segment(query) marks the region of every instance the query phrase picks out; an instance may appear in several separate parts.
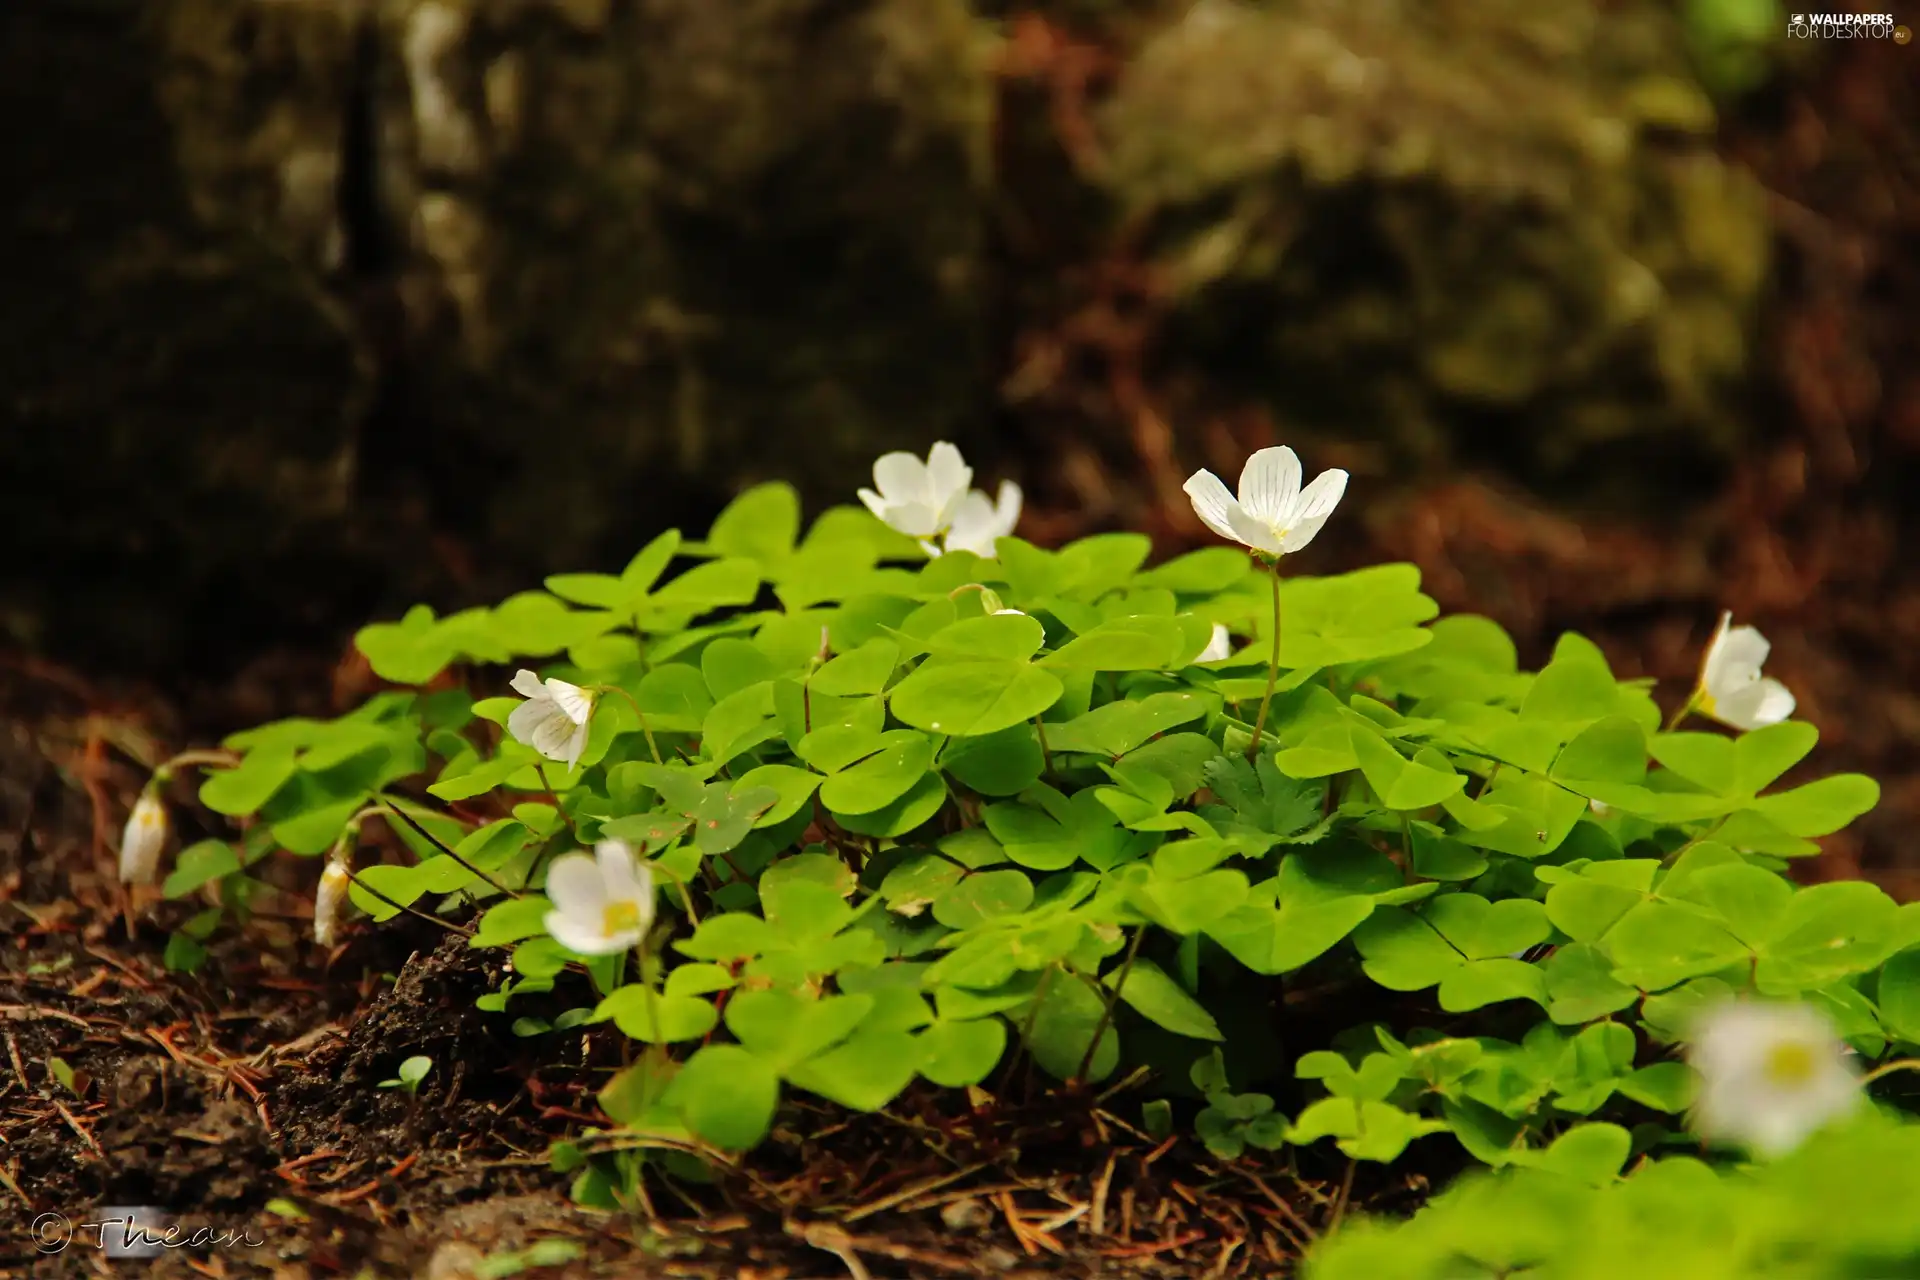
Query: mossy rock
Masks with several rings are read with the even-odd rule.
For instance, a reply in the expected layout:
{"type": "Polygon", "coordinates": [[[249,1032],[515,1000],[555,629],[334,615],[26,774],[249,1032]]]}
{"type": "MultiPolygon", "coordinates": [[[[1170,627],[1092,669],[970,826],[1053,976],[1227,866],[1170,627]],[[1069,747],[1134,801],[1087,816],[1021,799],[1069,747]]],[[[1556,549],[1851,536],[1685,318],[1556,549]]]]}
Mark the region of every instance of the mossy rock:
{"type": "Polygon", "coordinates": [[[1176,296],[1171,347],[1225,383],[1267,401],[1287,431],[1377,442],[1405,468],[1488,459],[1525,479],[1595,492],[1612,476],[1653,501],[1665,497],[1644,471],[1656,459],[1683,476],[1728,455],[1741,440],[1733,396],[1749,357],[1749,334],[1771,247],[1762,192],[1713,153],[1714,106],[1696,81],[1670,8],[1656,3],[1599,4],[1590,0],[1425,0],[1360,5],[1343,0],[1201,1],[1149,40],[1130,63],[1102,120],[1111,157],[1104,179],[1128,215],[1143,219],[1176,296]]]}
{"type": "Polygon", "coordinates": [[[986,405],[980,286],[989,74],[980,28],[961,0],[81,0],[4,7],[0,72],[11,121],[6,153],[31,196],[0,216],[10,266],[4,356],[13,420],[0,496],[21,528],[0,609],[7,630],[53,649],[167,665],[204,647],[214,602],[249,601],[241,623],[284,632],[296,619],[342,627],[425,595],[445,605],[556,569],[618,563],[664,523],[702,519],[739,487],[777,474],[834,501],[882,450],[975,436],[986,405]],[[435,532],[450,532],[467,555],[424,553],[435,532]],[[85,103],[48,121],[47,102],[85,103]]]}

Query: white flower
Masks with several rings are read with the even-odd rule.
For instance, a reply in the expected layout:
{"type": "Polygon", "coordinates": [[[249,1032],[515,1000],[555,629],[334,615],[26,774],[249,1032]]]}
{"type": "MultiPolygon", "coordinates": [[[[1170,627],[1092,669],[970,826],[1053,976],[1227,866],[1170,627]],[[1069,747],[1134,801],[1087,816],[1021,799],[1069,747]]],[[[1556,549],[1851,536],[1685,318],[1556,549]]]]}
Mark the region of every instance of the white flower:
{"type": "Polygon", "coordinates": [[[861,499],[873,514],[895,530],[916,538],[927,539],[947,532],[968,494],[972,472],[955,446],[945,441],[934,443],[925,462],[910,453],[892,451],[875,462],[872,475],[878,492],[863,488],[858,491],[861,499]]]}
{"type": "Polygon", "coordinates": [[[546,892],[556,907],[545,916],[546,930],[562,944],[582,955],[610,955],[636,946],[645,935],[654,917],[654,892],[651,868],[637,861],[631,847],[622,840],[600,840],[593,855],[573,852],[556,860],[547,875],[546,892]]]}
{"type": "Polygon", "coordinates": [[[997,538],[1012,535],[1022,509],[1023,495],[1019,486],[1011,481],[1001,481],[996,501],[980,490],[969,491],[963,498],[944,540],[944,551],[949,552],[964,550],[986,559],[995,558],[997,538]]]}
{"type": "Polygon", "coordinates": [[[1218,477],[1205,470],[1195,472],[1183,486],[1198,516],[1217,534],[1272,556],[1296,552],[1310,543],[1342,498],[1349,477],[1344,470],[1329,469],[1302,490],[1302,468],[1291,448],[1277,447],[1256,451],[1243,467],[1237,500],[1218,477]]]}
{"type": "Polygon", "coordinates": [[[581,687],[556,679],[541,680],[532,670],[520,669],[510,686],[529,700],[510,713],[506,727],[513,738],[550,759],[566,763],[570,769],[576,765],[587,744],[595,695],[581,687]]]}
{"type": "Polygon", "coordinates": [[[336,928],[346,902],[350,878],[346,863],[338,858],[331,858],[321,877],[316,894],[313,918],[313,934],[315,942],[322,947],[333,947],[336,937],[336,928]]]}
{"type": "Polygon", "coordinates": [[[153,883],[157,877],[160,860],[170,829],[168,811],[156,791],[150,789],[142,792],[131,812],[122,834],[119,867],[121,880],[126,883],[144,885],[153,883]]]}
{"type": "Polygon", "coordinates": [[[1193,661],[1199,663],[1221,661],[1231,656],[1233,647],[1230,633],[1227,627],[1221,624],[1214,624],[1208,644],[1193,661]]]}
{"type": "Polygon", "coordinates": [[[1754,626],[1731,627],[1732,612],[1724,612],[1704,655],[1696,701],[1701,713],[1740,730],[1752,730],[1786,720],[1792,713],[1797,701],[1782,682],[1760,674],[1770,650],[1770,643],[1754,626]]]}
{"type": "Polygon", "coordinates": [[[1761,1156],[1783,1155],[1825,1124],[1851,1110],[1861,1100],[1860,1081],[1829,1018],[1817,1008],[1802,1004],[1768,1003],[1741,1000],[1722,1003],[1703,1011],[1696,1023],[1687,1056],[1701,1078],[1693,1122],[1701,1137],[1743,1145],[1761,1156]]]}

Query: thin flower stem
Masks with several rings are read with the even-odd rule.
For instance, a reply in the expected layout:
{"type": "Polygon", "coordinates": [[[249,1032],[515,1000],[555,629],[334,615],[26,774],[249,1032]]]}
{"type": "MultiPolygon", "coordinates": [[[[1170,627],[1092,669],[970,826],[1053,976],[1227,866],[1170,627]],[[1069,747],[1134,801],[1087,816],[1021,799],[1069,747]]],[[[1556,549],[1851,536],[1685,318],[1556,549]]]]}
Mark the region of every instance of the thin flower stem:
{"type": "Polygon", "coordinates": [[[685,880],[673,871],[657,861],[647,863],[650,869],[660,871],[680,891],[689,920],[696,929],[700,927],[701,922],[692,900],[690,889],[685,880]]]}
{"type": "Polygon", "coordinates": [[[1075,1079],[1084,1080],[1091,1065],[1101,1039],[1110,1026],[1116,1005],[1120,1001],[1127,979],[1134,964],[1147,927],[1144,923],[1136,927],[1114,986],[1105,1001],[1102,1015],[1075,1074],[1075,1079]]]}
{"type": "Polygon", "coordinates": [[[500,893],[515,898],[522,896],[521,892],[512,889],[470,862],[455,850],[436,837],[414,818],[385,797],[379,797],[380,803],[387,812],[397,816],[438,849],[464,868],[483,880],[500,893]]]}
{"type": "Polygon", "coordinates": [[[167,774],[177,767],[215,765],[225,767],[232,767],[240,764],[241,756],[234,752],[222,750],[203,749],[185,751],[170,758],[154,769],[156,775],[167,774]]]}
{"type": "Polygon", "coordinates": [[[1700,706],[1701,692],[1697,689],[1675,711],[1665,724],[1663,732],[1673,733],[1681,723],[1700,706]]]}
{"type": "Polygon", "coordinates": [[[567,812],[553,787],[544,767],[544,762],[536,762],[536,771],[541,780],[546,796],[552,803],[557,813],[577,843],[579,842],[579,833],[572,816],[567,812]]]}
{"type": "Polygon", "coordinates": [[[433,915],[396,901],[365,882],[349,867],[342,868],[353,884],[386,904],[406,913],[427,921],[449,932],[464,936],[472,936],[473,930],[452,924],[433,915]]]}
{"type": "Polygon", "coordinates": [[[1039,1012],[1053,980],[1059,971],[1058,964],[1046,966],[1037,982],[1032,1005],[1022,1025],[1020,1039],[1013,1053],[1007,1056],[998,1091],[1005,1094],[1012,1085],[1014,1069],[1022,1053],[1030,1045],[1034,1027],[1038,1019],[1039,1012]]]}
{"type": "MultiPolygon", "coordinates": [[[[1324,1234],[1330,1234],[1338,1229],[1342,1222],[1350,1200],[1354,1178],[1357,1166],[1357,1159],[1350,1158],[1324,1234]]],[[[1356,1118],[1359,1109],[1356,1103],[1356,1118]]]]}
{"type": "Polygon", "coordinates": [[[1033,721],[1043,758],[1043,774],[1048,777],[1053,777],[1051,757],[1043,724],[1040,717],[1036,715],[1033,721]]]}
{"type": "Polygon", "coordinates": [[[1277,556],[1269,563],[1272,592],[1272,651],[1270,655],[1268,678],[1246,757],[1250,763],[1258,757],[1264,727],[1277,682],[1278,662],[1281,639],[1281,609],[1279,560],[1277,556]]]}
{"type": "Polygon", "coordinates": [[[620,685],[609,685],[601,687],[618,693],[625,698],[634,711],[638,719],[654,762],[659,765],[664,763],[644,712],[640,708],[634,695],[620,685]]]}
{"type": "Polygon", "coordinates": [[[1920,1058],[1909,1057],[1883,1064],[1863,1076],[1860,1083],[1863,1087],[1871,1084],[1885,1076],[1904,1070],[1920,1070],[1920,1058]]]}

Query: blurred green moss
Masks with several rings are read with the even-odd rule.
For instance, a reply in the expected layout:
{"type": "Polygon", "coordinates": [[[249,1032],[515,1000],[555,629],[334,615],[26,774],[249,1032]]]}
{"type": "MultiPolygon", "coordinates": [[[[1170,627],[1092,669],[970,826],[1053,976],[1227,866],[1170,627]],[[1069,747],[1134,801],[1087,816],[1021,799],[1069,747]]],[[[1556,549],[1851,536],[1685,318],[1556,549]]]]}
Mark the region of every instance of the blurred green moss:
{"type": "Polygon", "coordinates": [[[1715,106],[1687,58],[1684,34],[1666,6],[1577,0],[1441,0],[1356,4],[1344,0],[1200,1],[1139,50],[1105,113],[1109,186],[1128,214],[1142,220],[1177,301],[1172,341],[1214,371],[1265,399],[1289,428],[1380,442],[1412,464],[1488,452],[1525,476],[1594,478],[1594,457],[1725,456],[1741,439],[1729,394],[1747,363],[1753,309],[1768,268],[1770,237],[1760,188],[1714,154],[1715,106]]]}

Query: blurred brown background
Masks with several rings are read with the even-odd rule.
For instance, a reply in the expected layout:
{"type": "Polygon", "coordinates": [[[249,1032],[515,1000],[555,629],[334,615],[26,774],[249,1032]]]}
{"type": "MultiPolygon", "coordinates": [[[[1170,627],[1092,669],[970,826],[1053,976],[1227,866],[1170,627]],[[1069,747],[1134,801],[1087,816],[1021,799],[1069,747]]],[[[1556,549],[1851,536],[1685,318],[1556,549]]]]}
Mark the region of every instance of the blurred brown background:
{"type": "Polygon", "coordinates": [[[14,0],[0,9],[0,151],[16,192],[0,213],[0,519],[7,524],[0,621],[14,667],[102,689],[139,677],[182,734],[328,697],[324,677],[358,623],[426,599],[442,609],[499,597],[553,570],[614,565],[665,524],[699,525],[740,486],[775,476],[800,483],[813,507],[848,499],[879,451],[956,439],[984,477],[1015,476],[1029,491],[1028,537],[1143,527],[1171,550],[1200,538],[1178,483],[1199,464],[1233,475],[1246,451],[1277,440],[1356,474],[1346,508],[1310,554],[1313,568],[1412,558],[1444,607],[1491,613],[1538,659],[1563,628],[1594,633],[1623,672],[1661,676],[1677,696],[1721,607],[1774,638],[1773,665],[1822,732],[1821,769],[1864,768],[1887,785],[1882,809],[1833,842],[1816,875],[1867,870],[1912,897],[1904,835],[1920,815],[1920,582],[1911,495],[1920,476],[1920,48],[1890,39],[1795,40],[1775,5],[1747,0],[1048,0],[14,0]]]}

